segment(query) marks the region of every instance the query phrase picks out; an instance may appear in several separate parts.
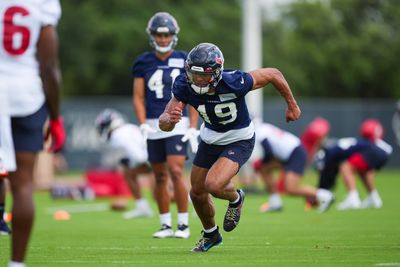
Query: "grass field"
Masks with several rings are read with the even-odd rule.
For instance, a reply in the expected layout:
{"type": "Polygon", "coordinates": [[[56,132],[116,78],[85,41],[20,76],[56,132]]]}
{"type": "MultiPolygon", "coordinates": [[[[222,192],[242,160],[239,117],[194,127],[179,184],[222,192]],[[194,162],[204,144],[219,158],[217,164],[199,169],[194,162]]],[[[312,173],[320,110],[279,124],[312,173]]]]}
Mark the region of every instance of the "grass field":
{"type": "MultiPolygon", "coordinates": [[[[272,214],[262,214],[258,211],[260,204],[266,200],[266,195],[247,195],[240,225],[231,233],[221,232],[224,238],[223,245],[212,249],[206,253],[193,253],[189,251],[200,237],[201,226],[191,207],[191,227],[192,235],[188,240],[172,239],[156,240],[151,237],[152,233],[159,228],[158,218],[144,219],[124,220],[119,212],[104,211],[72,213],[70,221],[55,221],[49,211],[64,206],[87,205],[108,206],[109,200],[101,199],[92,202],[60,201],[52,201],[47,193],[42,192],[36,194],[37,207],[34,234],[30,244],[29,255],[27,261],[28,266],[187,266],[306,266],[400,266],[400,173],[395,171],[385,171],[378,174],[377,185],[384,202],[383,208],[377,210],[337,211],[334,206],[328,213],[319,214],[315,211],[304,212],[302,199],[296,198],[284,197],[284,212],[272,214]]],[[[9,237],[0,236],[0,266],[6,266],[9,256],[9,237]]],[[[216,201],[217,222],[221,226],[226,207],[226,202],[216,201]]],[[[343,187],[340,182],[335,194],[340,201],[344,196],[343,187]]],[[[361,195],[365,197],[365,191],[361,189],[361,195]]]]}

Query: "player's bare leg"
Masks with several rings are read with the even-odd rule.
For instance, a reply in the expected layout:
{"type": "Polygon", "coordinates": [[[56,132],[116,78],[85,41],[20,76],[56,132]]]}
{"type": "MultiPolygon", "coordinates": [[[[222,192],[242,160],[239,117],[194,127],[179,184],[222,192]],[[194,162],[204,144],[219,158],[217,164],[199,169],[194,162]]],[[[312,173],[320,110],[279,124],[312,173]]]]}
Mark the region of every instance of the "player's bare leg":
{"type": "Polygon", "coordinates": [[[358,192],[356,188],[356,178],[354,174],[354,170],[350,163],[346,162],[344,162],[339,166],[340,173],[343,178],[344,183],[347,191],[347,195],[345,199],[340,203],[337,205],[338,210],[356,209],[360,208],[361,204],[361,201],[358,192]]]}
{"type": "Polygon", "coordinates": [[[168,174],[167,164],[164,162],[162,163],[152,163],[152,168],[155,175],[155,194],[160,216],[161,229],[153,234],[153,237],[158,238],[162,238],[171,237],[175,234],[172,229],[172,222],[171,215],[169,207],[171,202],[170,195],[168,188],[169,177],[168,174]]]}
{"type": "Polygon", "coordinates": [[[177,155],[171,155],[167,157],[167,163],[168,169],[171,179],[173,183],[175,199],[176,199],[178,211],[180,213],[184,213],[188,212],[188,193],[187,186],[185,182],[184,172],[183,174],[184,168],[185,156],[177,155]]]}
{"type": "Polygon", "coordinates": [[[168,177],[167,167],[166,163],[153,163],[152,166],[153,171],[155,175],[155,191],[156,199],[158,207],[160,214],[168,213],[169,211],[170,200],[170,196],[168,188],[168,183],[169,175],[168,177]]]}
{"type": "Polygon", "coordinates": [[[145,164],[132,168],[124,168],[124,177],[135,200],[136,204],[136,208],[130,211],[124,213],[123,216],[126,219],[141,217],[153,217],[153,212],[146,198],[143,198],[142,191],[138,179],[138,174],[148,173],[151,169],[145,164]]]}
{"type": "Polygon", "coordinates": [[[313,187],[305,185],[301,185],[300,183],[301,177],[297,173],[290,171],[286,172],[285,181],[286,192],[291,195],[298,196],[303,196],[309,198],[316,198],[316,189],[313,187]]]}
{"type": "Polygon", "coordinates": [[[207,192],[218,198],[227,200],[231,202],[235,201],[238,197],[238,193],[237,193],[231,180],[236,174],[239,169],[239,164],[225,157],[221,157],[215,162],[208,172],[205,182],[205,188],[207,192]]]}
{"type": "Polygon", "coordinates": [[[219,228],[215,223],[215,210],[211,195],[206,191],[205,186],[205,182],[208,170],[208,169],[203,168],[193,165],[191,175],[191,188],[190,195],[195,209],[200,219],[203,226],[202,236],[195,246],[192,250],[194,252],[205,252],[209,250],[209,249],[222,243],[222,237],[219,232],[219,228]]]}
{"type": "Polygon", "coordinates": [[[236,191],[231,180],[236,173],[238,172],[239,168],[239,164],[235,162],[230,159],[224,157],[220,157],[213,165],[210,169],[207,175],[205,182],[205,190],[214,196],[221,199],[225,199],[229,201],[229,205],[226,212],[224,219],[224,230],[229,232],[236,228],[239,223],[241,215],[241,211],[244,201],[244,193],[241,189],[236,191]]]}
{"type": "Polygon", "coordinates": [[[191,173],[191,187],[190,196],[196,212],[200,219],[202,223],[204,229],[209,229],[215,226],[215,220],[214,218],[215,214],[215,210],[213,202],[211,196],[205,189],[205,180],[207,175],[208,169],[203,168],[193,165],[191,173]]]}
{"type": "Polygon", "coordinates": [[[11,191],[13,196],[12,215],[12,227],[13,231],[12,238],[12,261],[19,262],[24,262],[25,257],[34,219],[33,185],[33,170],[36,157],[36,153],[24,152],[16,152],[16,159],[18,168],[16,172],[10,172],[10,179],[11,191]]]}

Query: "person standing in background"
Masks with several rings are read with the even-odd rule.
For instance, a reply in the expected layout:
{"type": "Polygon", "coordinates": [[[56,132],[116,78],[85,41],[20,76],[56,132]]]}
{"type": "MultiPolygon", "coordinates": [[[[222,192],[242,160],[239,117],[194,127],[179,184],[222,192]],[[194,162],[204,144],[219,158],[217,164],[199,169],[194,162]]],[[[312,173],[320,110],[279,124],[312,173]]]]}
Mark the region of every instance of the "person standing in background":
{"type": "Polygon", "coordinates": [[[176,77],[184,71],[184,63],[187,56],[186,52],[174,50],[178,39],[179,27],[174,17],[167,12],[158,12],[152,16],[148,23],[146,30],[150,39],[150,44],[154,49],[154,51],[144,53],[138,56],[132,68],[133,78],[133,106],[143,135],[147,142],[149,160],[155,176],[156,182],[155,191],[160,217],[161,229],[152,235],[156,238],[162,238],[171,237],[186,238],[190,237],[188,214],[188,192],[184,177],[184,165],[187,154],[187,141],[189,141],[194,152],[197,150],[197,140],[198,134],[196,129],[197,125],[198,115],[193,109],[189,109],[189,119],[185,110],[182,120],[173,131],[167,133],[160,130],[158,126],[158,119],[172,95],[172,86],[176,77]],[[170,210],[170,194],[168,188],[168,182],[169,176],[172,180],[178,211],[177,231],[172,231],[172,220],[170,210]]]}
{"type": "Polygon", "coordinates": [[[49,123],[48,130],[45,136],[52,138],[51,152],[57,152],[61,150],[65,142],[66,137],[62,119],[60,115],[59,99],[61,82],[61,74],[58,61],[58,37],[56,26],[61,15],[61,7],[58,0],[45,0],[41,1],[27,0],[5,0],[0,2],[1,27],[3,32],[0,36],[0,89],[2,93],[1,118],[5,120],[1,127],[2,135],[2,140],[0,148],[4,157],[5,167],[8,172],[13,201],[12,210],[12,218],[11,259],[9,263],[9,267],[25,266],[25,260],[34,220],[33,179],[34,164],[39,151],[43,149],[43,126],[49,115],[49,123]]]}

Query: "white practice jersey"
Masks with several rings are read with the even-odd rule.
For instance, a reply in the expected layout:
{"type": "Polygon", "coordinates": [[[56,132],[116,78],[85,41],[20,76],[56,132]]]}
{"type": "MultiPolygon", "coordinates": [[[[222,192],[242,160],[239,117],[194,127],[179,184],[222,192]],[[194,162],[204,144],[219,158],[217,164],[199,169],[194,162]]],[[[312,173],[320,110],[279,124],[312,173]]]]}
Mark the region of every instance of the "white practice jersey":
{"type": "Polygon", "coordinates": [[[146,163],[148,159],[148,155],[146,145],[140,130],[138,126],[131,124],[125,124],[112,131],[109,141],[109,145],[114,149],[120,151],[122,158],[128,158],[130,167],[134,167],[141,164],[146,163]]]}
{"type": "Polygon", "coordinates": [[[0,88],[2,100],[2,105],[8,105],[0,108],[0,112],[15,116],[14,115],[22,116],[31,114],[38,110],[45,102],[45,98],[39,73],[38,62],[36,57],[37,51],[37,44],[41,28],[48,25],[57,25],[59,19],[61,15],[61,9],[59,0],[0,0],[0,88]]]}
{"type": "Polygon", "coordinates": [[[267,139],[271,147],[274,157],[279,160],[284,161],[288,160],[294,149],[298,147],[301,143],[299,138],[291,133],[283,130],[273,125],[266,123],[262,123],[260,124],[256,124],[256,138],[258,143],[262,142],[263,140],[267,139]]]}

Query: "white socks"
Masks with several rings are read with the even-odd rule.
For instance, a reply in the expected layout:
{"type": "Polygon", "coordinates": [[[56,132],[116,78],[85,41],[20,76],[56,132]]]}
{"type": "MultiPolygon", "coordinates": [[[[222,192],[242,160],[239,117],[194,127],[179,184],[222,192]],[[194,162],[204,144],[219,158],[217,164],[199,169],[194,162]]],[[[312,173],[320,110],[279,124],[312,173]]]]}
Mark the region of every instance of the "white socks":
{"type": "Polygon", "coordinates": [[[186,226],[190,225],[188,223],[188,212],[184,212],[186,213],[178,213],[178,225],[188,225],[186,226]]]}
{"type": "Polygon", "coordinates": [[[26,267],[26,265],[24,263],[20,262],[18,262],[10,261],[8,265],[8,267],[26,267]]]}
{"type": "MultiPolygon", "coordinates": [[[[169,211],[168,213],[160,214],[160,221],[161,225],[165,224],[171,227],[172,223],[171,213],[169,211]]],[[[178,219],[177,221],[178,225],[189,225],[188,222],[189,217],[187,212],[183,213],[178,213],[178,219]]]]}
{"type": "Polygon", "coordinates": [[[161,225],[167,225],[171,227],[172,223],[171,214],[169,211],[168,213],[160,214],[160,221],[161,225]]]}

